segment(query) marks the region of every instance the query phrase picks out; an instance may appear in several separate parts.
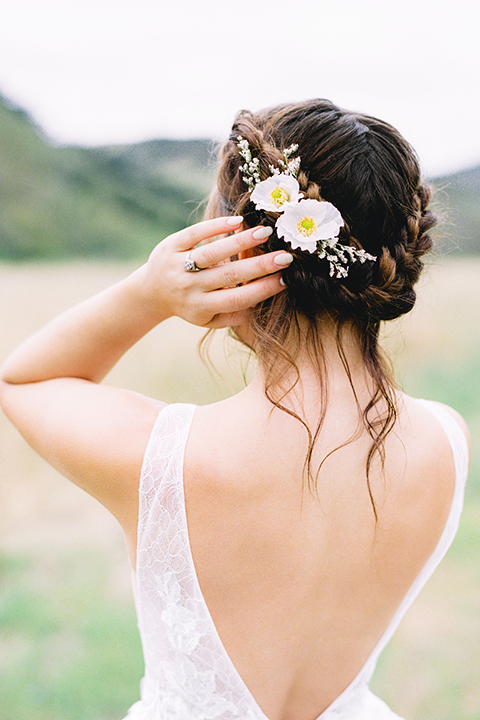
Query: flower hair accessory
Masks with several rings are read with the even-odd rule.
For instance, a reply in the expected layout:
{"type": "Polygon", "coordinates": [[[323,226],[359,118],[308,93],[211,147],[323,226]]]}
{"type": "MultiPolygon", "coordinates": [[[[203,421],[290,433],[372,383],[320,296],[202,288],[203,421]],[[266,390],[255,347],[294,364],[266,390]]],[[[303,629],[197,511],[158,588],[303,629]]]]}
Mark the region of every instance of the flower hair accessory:
{"type": "Polygon", "coordinates": [[[283,152],[283,158],[278,163],[279,167],[270,166],[271,176],[262,182],[260,175],[258,158],[253,158],[248,142],[238,135],[237,144],[240,154],[246,162],[239,169],[244,173],[243,179],[251,193],[251,199],[256,209],[279,214],[275,224],[277,236],[290,244],[292,248],[317,254],[320,259],[326,259],[329,264],[329,273],[331,277],[342,278],[348,275],[350,265],[357,261],[363,263],[368,260],[375,261],[376,257],[362,249],[358,250],[352,246],[341,244],[338,235],[345,223],[338,209],[331,203],[323,200],[305,199],[296,178],[300,167],[300,158],[290,158],[298,150],[298,145],[292,145],[283,152]]]}

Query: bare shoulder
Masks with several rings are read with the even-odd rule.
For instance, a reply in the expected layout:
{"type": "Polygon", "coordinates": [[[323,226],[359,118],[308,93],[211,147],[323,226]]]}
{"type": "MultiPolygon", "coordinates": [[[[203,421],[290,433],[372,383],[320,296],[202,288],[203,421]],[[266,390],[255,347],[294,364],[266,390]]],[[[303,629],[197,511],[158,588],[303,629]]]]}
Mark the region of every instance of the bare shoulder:
{"type": "MultiPolygon", "coordinates": [[[[394,523],[403,543],[412,543],[411,554],[417,558],[421,566],[436,546],[448,520],[457,484],[456,464],[451,443],[439,418],[435,412],[436,408],[402,393],[398,401],[396,427],[387,442],[391,452],[385,457],[389,483],[389,491],[385,507],[389,522],[394,523]]],[[[455,421],[461,416],[439,403],[439,407],[449,412],[455,421]]]]}
{"type": "MultiPolygon", "coordinates": [[[[450,406],[444,403],[438,401],[434,401],[428,400],[432,403],[447,412],[455,421],[459,426],[465,437],[470,449],[470,435],[468,427],[466,422],[459,412],[450,406]]],[[[415,399],[408,396],[403,396],[411,401],[419,403],[415,399]]]]}
{"type": "Polygon", "coordinates": [[[449,413],[454,419],[460,427],[465,436],[470,448],[470,435],[468,427],[466,422],[459,412],[452,407],[438,401],[434,401],[437,405],[441,407],[449,413]]]}
{"type": "Polygon", "coordinates": [[[420,493],[427,489],[434,490],[436,499],[440,499],[442,495],[441,488],[445,491],[445,498],[447,500],[456,483],[455,459],[450,438],[442,420],[448,414],[464,435],[468,443],[468,431],[465,421],[454,409],[442,403],[417,399],[402,393],[399,397],[398,410],[398,421],[395,434],[400,441],[405,452],[411,472],[407,474],[415,488],[417,484],[416,478],[421,477],[422,481],[417,489],[420,493]]]}

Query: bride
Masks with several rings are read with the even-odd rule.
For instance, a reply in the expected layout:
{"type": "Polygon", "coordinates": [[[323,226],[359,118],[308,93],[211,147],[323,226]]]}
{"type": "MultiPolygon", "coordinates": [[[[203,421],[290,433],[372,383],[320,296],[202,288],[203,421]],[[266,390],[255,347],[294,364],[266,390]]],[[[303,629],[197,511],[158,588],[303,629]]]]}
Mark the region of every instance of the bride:
{"type": "Polygon", "coordinates": [[[131,564],[146,667],[140,699],[127,713],[130,720],[375,720],[398,717],[367,689],[376,662],[403,615],[450,545],[458,525],[468,461],[467,430],[458,413],[438,403],[414,399],[399,391],[378,346],[379,324],[410,311],[435,218],[428,208],[429,190],[420,180],[418,163],[412,148],[393,127],[373,117],[347,112],[322,99],[238,115],[221,153],[217,185],[210,198],[205,221],[162,240],[145,264],[123,281],[57,318],[16,350],[3,366],[1,398],[3,409],[31,445],[53,465],[106,506],[122,526],[131,564]],[[229,327],[258,357],[258,375],[241,393],[203,408],[161,401],[99,383],[124,353],[155,326],[173,315],[205,328],[229,327]]]}

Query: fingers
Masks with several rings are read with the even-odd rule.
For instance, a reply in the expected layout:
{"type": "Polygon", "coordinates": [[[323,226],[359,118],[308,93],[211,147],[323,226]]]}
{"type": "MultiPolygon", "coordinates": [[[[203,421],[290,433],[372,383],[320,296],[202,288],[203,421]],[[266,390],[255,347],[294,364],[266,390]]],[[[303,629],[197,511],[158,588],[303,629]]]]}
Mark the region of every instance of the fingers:
{"type": "Polygon", "coordinates": [[[294,257],[289,253],[280,251],[272,253],[266,253],[230,262],[224,262],[233,256],[250,249],[264,242],[272,233],[272,227],[261,226],[241,232],[194,249],[189,255],[196,265],[203,270],[201,278],[197,279],[203,290],[209,291],[248,283],[257,278],[274,273],[288,266],[294,257]]]}
{"type": "Polygon", "coordinates": [[[194,225],[169,236],[170,241],[174,244],[176,250],[181,251],[188,251],[195,247],[198,243],[222,234],[230,233],[241,225],[244,217],[237,216],[225,218],[217,218],[201,222],[194,225]]]}
{"type": "Polygon", "coordinates": [[[251,249],[264,242],[272,234],[272,228],[261,226],[240,232],[196,248],[192,254],[197,265],[202,268],[209,268],[219,264],[243,251],[251,249]]]}
{"type": "Polygon", "coordinates": [[[231,288],[246,283],[250,283],[256,279],[276,273],[280,270],[285,269],[293,261],[293,257],[290,253],[283,251],[276,251],[226,263],[209,268],[203,274],[201,280],[203,289],[207,291],[212,291],[223,288],[231,288]]]}
{"type": "Polygon", "coordinates": [[[239,217],[230,217],[228,218],[219,218],[202,222],[181,231],[169,237],[169,242],[173,244],[173,249],[178,252],[191,250],[191,257],[199,268],[204,269],[217,265],[243,251],[251,249],[264,242],[272,232],[272,227],[261,226],[232,234],[232,231],[239,228],[244,218],[239,217]],[[215,242],[211,242],[196,248],[199,243],[228,233],[228,237],[222,237],[215,242]]]}
{"type": "MultiPolygon", "coordinates": [[[[208,308],[211,315],[217,317],[217,323],[219,317],[222,316],[226,317],[225,324],[241,324],[245,316],[245,312],[264,300],[285,290],[285,285],[282,284],[280,272],[275,274],[260,278],[240,287],[224,288],[208,293],[208,308]]],[[[224,326],[216,324],[216,327],[224,326]]]]}

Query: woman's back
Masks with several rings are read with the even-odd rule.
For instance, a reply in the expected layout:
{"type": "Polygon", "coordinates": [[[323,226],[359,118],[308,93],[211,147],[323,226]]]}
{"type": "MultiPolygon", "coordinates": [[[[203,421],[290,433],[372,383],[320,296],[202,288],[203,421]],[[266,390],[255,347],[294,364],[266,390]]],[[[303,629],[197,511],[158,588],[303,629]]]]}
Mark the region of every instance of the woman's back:
{"type": "MultiPolygon", "coordinates": [[[[189,541],[200,589],[229,659],[268,720],[307,720],[317,717],[349,686],[366,663],[421,570],[437,546],[448,517],[454,492],[455,472],[451,446],[438,420],[420,402],[401,396],[396,430],[387,439],[385,473],[373,472],[371,482],[377,517],[376,521],[365,478],[365,459],[371,440],[364,435],[331,455],[321,468],[317,497],[304,484],[305,432],[297,420],[278,410],[272,413],[271,406],[253,387],[225,402],[196,409],[186,445],[183,468],[189,541]]],[[[354,402],[333,394],[317,450],[318,457],[336,447],[356,430],[354,402]]]]}

